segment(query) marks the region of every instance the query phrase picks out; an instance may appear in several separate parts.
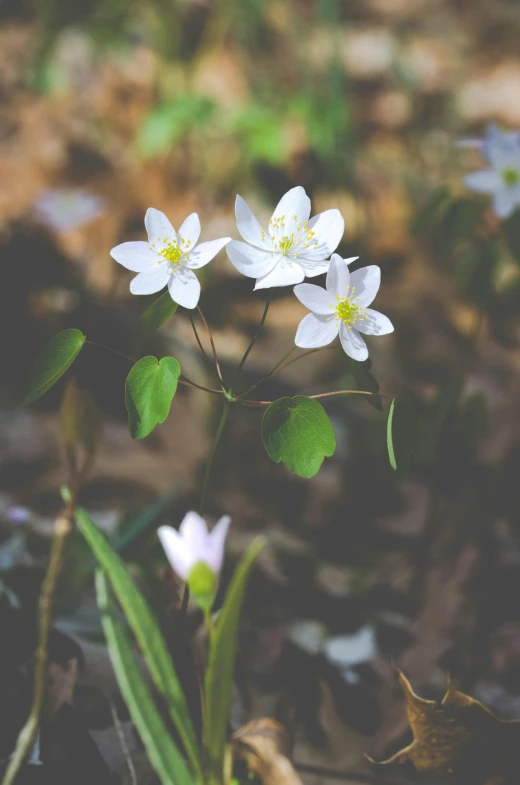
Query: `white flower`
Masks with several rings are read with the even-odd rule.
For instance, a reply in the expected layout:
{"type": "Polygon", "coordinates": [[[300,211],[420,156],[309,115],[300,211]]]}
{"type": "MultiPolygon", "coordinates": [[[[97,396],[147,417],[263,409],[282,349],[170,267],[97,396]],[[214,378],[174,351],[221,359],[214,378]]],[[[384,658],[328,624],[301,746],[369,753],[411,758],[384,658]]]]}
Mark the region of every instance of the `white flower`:
{"type": "Polygon", "coordinates": [[[158,529],[158,535],[168,560],[175,572],[185,581],[189,579],[194,567],[201,563],[207,565],[213,574],[219,574],[223,562],[225,542],[231,518],[223,515],[210,533],[204,520],[195,512],[188,512],[184,518],[178,531],[168,526],[163,526],[158,529]]]}
{"type": "Polygon", "coordinates": [[[79,189],[63,188],[43,189],[37,194],[34,205],[35,215],[40,221],[61,234],[65,234],[91,222],[103,214],[106,210],[106,201],[98,195],[79,189]]]}
{"type": "Polygon", "coordinates": [[[237,194],[235,207],[238,231],[246,242],[231,241],[226,250],[231,261],[238,270],[245,275],[257,279],[254,290],[300,283],[306,277],[314,277],[327,271],[329,264],[328,258],[340,242],[344,229],[344,221],[338,209],[328,210],[309,219],[311,206],[310,200],[302,186],[298,186],[287,192],[279,202],[271,218],[267,229],[263,229],[244,200],[237,194]]]}
{"type": "Polygon", "coordinates": [[[363,361],[369,356],[365,342],[360,333],[371,335],[384,335],[393,331],[393,325],[386,316],[368,307],[374,299],[380,286],[380,268],[374,265],[362,268],[350,274],[348,267],[349,260],[344,260],[337,254],[333,254],[326,280],[326,289],[310,284],[302,284],[295,287],[294,291],[299,300],[312,312],[300,322],[295,339],[295,344],[302,348],[313,348],[329,345],[339,333],[342,346],[347,355],[356,360],[363,361]]]}
{"type": "Polygon", "coordinates": [[[145,225],[148,235],[148,242],[140,241],[120,244],[111,250],[111,256],[126,269],[139,273],[131,282],[130,290],[133,294],[144,295],[156,293],[167,285],[171,296],[174,301],[185,308],[192,309],[197,306],[200,295],[200,283],[192,270],[200,268],[210,262],[229,241],[230,237],[197,244],[201,229],[198,215],[193,213],[187,217],[177,233],[164,213],[149,207],[145,217],[145,225]]]}
{"type": "MultiPolygon", "coordinates": [[[[512,214],[516,206],[520,204],[520,132],[502,132],[494,126],[490,126],[485,137],[480,146],[480,150],[490,165],[490,168],[471,173],[465,177],[465,183],[467,187],[478,192],[487,193],[493,195],[493,209],[498,217],[505,218],[512,214]]],[[[477,147],[476,140],[463,140],[458,146],[471,147],[477,147]]]]}

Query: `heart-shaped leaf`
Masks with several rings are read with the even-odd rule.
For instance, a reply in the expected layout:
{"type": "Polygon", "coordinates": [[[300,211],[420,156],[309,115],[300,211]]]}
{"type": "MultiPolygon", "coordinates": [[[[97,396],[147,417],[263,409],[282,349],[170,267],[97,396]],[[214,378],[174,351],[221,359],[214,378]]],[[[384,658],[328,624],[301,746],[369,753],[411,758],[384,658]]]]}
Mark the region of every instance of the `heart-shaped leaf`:
{"type": "Polygon", "coordinates": [[[167,290],[159,297],[141,314],[140,319],[141,325],[145,331],[151,333],[155,332],[167,321],[175,314],[178,308],[178,304],[173,301],[168,290],[167,290]]]}
{"type": "Polygon", "coordinates": [[[68,329],[59,333],[48,342],[36,359],[29,375],[28,391],[23,401],[23,405],[33,402],[50,389],[63,375],[71,365],[79,353],[85,342],[86,336],[78,329],[68,329]]]}
{"type": "Polygon", "coordinates": [[[336,445],[334,433],[329,419],[322,405],[317,401],[304,396],[280,398],[268,407],[262,421],[262,437],[265,448],[270,458],[276,463],[283,462],[290,471],[304,478],[310,478],[318,472],[325,457],[329,457],[334,453],[336,445]]]}
{"type": "Polygon", "coordinates": [[[159,424],[165,421],[169,413],[171,403],[176,391],[181,370],[179,362],[174,357],[165,357],[160,360],[152,356],[146,356],[137,362],[132,368],[126,380],[125,397],[129,420],[129,426],[131,434],[134,439],[140,439],[145,437],[159,424]]]}

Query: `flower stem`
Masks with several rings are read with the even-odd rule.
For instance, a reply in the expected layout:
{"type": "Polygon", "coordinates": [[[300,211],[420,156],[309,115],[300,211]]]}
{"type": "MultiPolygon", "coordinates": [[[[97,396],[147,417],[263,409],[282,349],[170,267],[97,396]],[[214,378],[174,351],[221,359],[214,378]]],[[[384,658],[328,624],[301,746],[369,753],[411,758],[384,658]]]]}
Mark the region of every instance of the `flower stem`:
{"type": "Polygon", "coordinates": [[[266,381],[274,375],[275,375],[287,358],[295,351],[297,347],[293,346],[277,363],[266,376],[262,378],[257,382],[245,391],[238,396],[241,398],[251,392],[255,389],[261,384],[266,381]]]}
{"type": "Polygon", "coordinates": [[[225,389],[225,386],[215,345],[212,332],[206,319],[200,307],[201,306],[197,306],[197,310],[208,334],[213,355],[217,375],[222,385],[223,389],[225,389]]]}
{"type": "Polygon", "coordinates": [[[202,487],[200,504],[199,506],[201,515],[203,515],[206,503],[208,488],[215,456],[217,448],[224,430],[229,413],[230,405],[226,399],[215,435],[211,449],[206,466],[202,487]]]}
{"type": "Polygon", "coordinates": [[[264,325],[271,302],[271,293],[268,289],[266,304],[259,324],[239,364],[232,387],[234,386],[236,379],[240,373],[249,355],[257,340],[264,325]]]}
{"type": "Polygon", "coordinates": [[[35,657],[36,661],[35,665],[33,701],[28,719],[19,734],[16,745],[1,785],[12,785],[17,775],[30,753],[37,738],[46,687],[46,674],[48,642],[51,624],[52,606],[55,590],[60,571],[63,552],[67,538],[72,528],[72,521],[74,510],[74,497],[67,503],[61,515],[56,519],[49,563],[42,587],[39,603],[39,621],[38,644],[35,657]]]}

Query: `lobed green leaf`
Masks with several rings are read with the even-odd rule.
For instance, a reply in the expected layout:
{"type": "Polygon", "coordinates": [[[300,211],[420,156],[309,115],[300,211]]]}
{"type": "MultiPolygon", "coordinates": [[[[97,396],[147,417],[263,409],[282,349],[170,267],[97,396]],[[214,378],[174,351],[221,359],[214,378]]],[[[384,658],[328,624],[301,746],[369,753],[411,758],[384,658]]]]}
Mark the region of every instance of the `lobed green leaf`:
{"type": "Polygon", "coordinates": [[[175,314],[178,308],[178,304],[172,300],[170,293],[167,289],[162,295],[158,298],[141,314],[140,319],[141,325],[145,331],[151,333],[155,332],[175,314]]]}
{"type": "Polygon", "coordinates": [[[72,328],[60,332],[49,341],[37,357],[31,370],[28,383],[28,391],[23,402],[23,406],[36,400],[51,388],[63,375],[73,363],[85,343],[86,337],[80,330],[72,328]]]}
{"type": "Polygon", "coordinates": [[[138,361],[131,369],[126,381],[125,390],[125,400],[128,413],[130,433],[134,439],[140,439],[146,437],[159,424],[165,421],[169,413],[172,401],[177,388],[177,384],[181,371],[179,362],[174,357],[165,357],[158,361],[156,357],[148,356],[138,361]]]}
{"type": "Polygon", "coordinates": [[[292,398],[288,397],[280,398],[268,407],[262,419],[262,437],[265,448],[270,458],[276,463],[283,462],[290,471],[304,478],[310,478],[318,472],[325,457],[329,457],[334,453],[336,445],[334,433],[329,419],[322,405],[316,400],[299,395],[292,398]]]}

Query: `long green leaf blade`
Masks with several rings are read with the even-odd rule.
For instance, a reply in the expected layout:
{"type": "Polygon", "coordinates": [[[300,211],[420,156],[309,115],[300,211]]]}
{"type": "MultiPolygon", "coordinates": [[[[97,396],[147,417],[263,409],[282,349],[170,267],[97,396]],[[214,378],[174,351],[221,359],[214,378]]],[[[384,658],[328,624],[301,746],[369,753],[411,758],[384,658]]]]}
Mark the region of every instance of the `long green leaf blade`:
{"type": "Polygon", "coordinates": [[[23,406],[36,400],[51,388],[63,375],[71,365],[84,345],[86,337],[79,329],[67,329],[54,336],[46,345],[37,357],[30,372],[28,383],[28,391],[23,401],[23,406]]]}
{"type": "Polygon", "coordinates": [[[99,569],[96,573],[96,583],[97,603],[102,615],[102,623],[111,659],[120,689],[134,724],[142,740],[153,767],[163,785],[192,785],[194,781],[180,752],[173,741],[160,715],[149,690],[137,665],[132,652],[131,644],[121,622],[118,618],[114,604],[111,600],[106,575],[99,569]]]}
{"type": "Polygon", "coordinates": [[[390,464],[393,469],[397,471],[397,464],[396,460],[394,447],[393,442],[393,419],[395,407],[396,400],[395,397],[392,401],[389,411],[387,423],[387,446],[390,464]]]}
{"type": "Polygon", "coordinates": [[[206,750],[212,775],[219,781],[222,776],[230,710],[232,701],[234,667],[238,640],[239,618],[248,577],[255,560],[265,544],[265,539],[260,537],[253,541],[237,568],[227,592],[223,606],[219,614],[214,635],[211,642],[204,687],[205,706],[204,721],[204,737],[206,750]]]}
{"type": "Polygon", "coordinates": [[[187,754],[195,770],[200,768],[199,749],[185,696],[157,622],[147,602],[132,580],[122,560],[112,549],[105,537],[97,528],[84,509],[78,507],[75,514],[79,528],[109,579],[119,602],[132,629],[150,670],[151,675],[157,689],[166,701],[171,718],[184,745],[187,754]]]}

